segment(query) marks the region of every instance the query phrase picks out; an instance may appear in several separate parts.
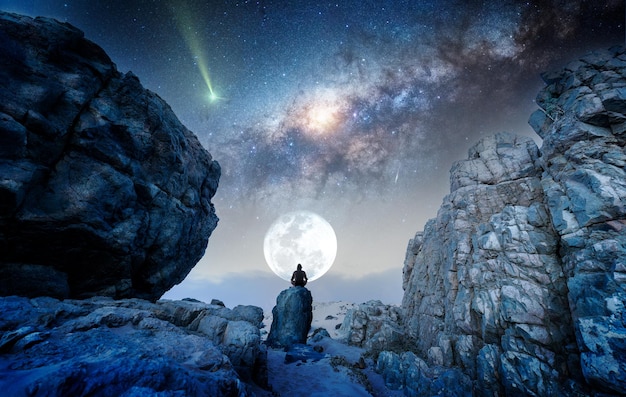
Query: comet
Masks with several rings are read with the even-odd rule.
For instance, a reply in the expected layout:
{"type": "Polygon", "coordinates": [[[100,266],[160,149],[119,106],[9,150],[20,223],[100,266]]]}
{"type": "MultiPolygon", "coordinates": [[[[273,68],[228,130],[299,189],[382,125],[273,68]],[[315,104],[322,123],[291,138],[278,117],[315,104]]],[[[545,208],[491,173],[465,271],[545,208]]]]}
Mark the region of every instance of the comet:
{"type": "Polygon", "coordinates": [[[207,57],[203,48],[204,46],[200,34],[195,28],[201,25],[195,21],[194,15],[188,7],[186,3],[180,2],[173,9],[174,16],[179,30],[187,46],[195,61],[197,67],[208,90],[207,99],[211,102],[215,102],[222,99],[214,89],[209,72],[209,68],[207,62],[207,57]]]}

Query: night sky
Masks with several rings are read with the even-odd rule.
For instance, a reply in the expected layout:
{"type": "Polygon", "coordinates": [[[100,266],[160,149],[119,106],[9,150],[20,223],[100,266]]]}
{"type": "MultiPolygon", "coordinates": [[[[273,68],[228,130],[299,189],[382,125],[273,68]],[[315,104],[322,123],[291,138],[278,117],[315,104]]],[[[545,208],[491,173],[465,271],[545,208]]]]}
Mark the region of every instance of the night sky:
{"type": "Polygon", "coordinates": [[[221,299],[229,307],[239,304],[255,304],[270,310],[278,293],[289,285],[270,271],[263,257],[264,232],[280,214],[296,210],[316,211],[334,227],[339,242],[336,263],[326,275],[308,285],[316,301],[346,300],[358,303],[373,299],[400,304],[403,261],[408,240],[434,216],[449,188],[449,170],[454,161],[465,159],[468,148],[486,135],[507,131],[539,139],[526,122],[536,107],[533,100],[543,84],[539,74],[562,66],[587,52],[624,44],[624,1],[388,1],[358,0],[335,2],[295,1],[117,1],[58,1],[0,0],[0,10],[50,17],[73,24],[85,32],[86,37],[103,47],[122,72],[133,71],[145,87],[160,95],[221,165],[224,172],[214,201],[220,221],[209,242],[208,252],[183,283],[166,294],[165,298],[221,299]]]}

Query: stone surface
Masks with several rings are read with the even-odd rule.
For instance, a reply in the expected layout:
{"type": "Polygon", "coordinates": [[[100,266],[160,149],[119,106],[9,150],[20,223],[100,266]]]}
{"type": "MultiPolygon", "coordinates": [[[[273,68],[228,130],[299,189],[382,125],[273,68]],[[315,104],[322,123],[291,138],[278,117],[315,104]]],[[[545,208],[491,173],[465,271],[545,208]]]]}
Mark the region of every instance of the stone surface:
{"type": "Polygon", "coordinates": [[[404,390],[405,395],[414,397],[423,396],[449,396],[460,397],[471,396],[473,387],[471,379],[456,368],[431,367],[423,360],[410,351],[399,354],[385,350],[378,357],[376,369],[383,377],[386,386],[393,390],[404,390]]]}
{"type": "Polygon", "coordinates": [[[226,354],[243,379],[247,380],[251,379],[261,386],[267,386],[267,349],[261,344],[260,329],[263,325],[263,313],[261,308],[253,306],[237,306],[231,310],[220,305],[211,305],[207,308],[202,307],[202,312],[195,317],[188,327],[191,331],[197,331],[209,337],[212,342],[221,347],[222,351],[226,354]]]}
{"type": "Polygon", "coordinates": [[[370,301],[365,303],[360,304],[354,308],[348,310],[339,331],[345,335],[346,342],[351,345],[365,348],[369,351],[375,353],[390,349],[397,348],[403,345],[407,336],[402,325],[402,317],[400,308],[392,305],[386,305],[379,301],[370,301]]]}
{"type": "Polygon", "coordinates": [[[267,344],[272,347],[289,347],[296,344],[306,344],[308,333],[310,329],[313,317],[312,306],[312,296],[309,290],[304,287],[297,286],[281,291],[276,301],[276,305],[272,311],[273,317],[270,332],[267,339],[267,344]]]}
{"type": "Polygon", "coordinates": [[[626,210],[626,65],[626,54],[623,49],[614,48],[608,51],[591,54],[563,70],[562,76],[547,86],[538,97],[537,103],[544,111],[544,122],[534,128],[545,138],[542,150],[545,172],[542,181],[553,226],[558,236],[562,265],[567,278],[571,314],[580,352],[580,361],[585,379],[594,389],[617,393],[626,394],[626,210]]]}
{"type": "Polygon", "coordinates": [[[416,349],[429,366],[458,367],[472,381],[482,374],[483,395],[498,395],[507,390],[517,390],[524,394],[549,393],[559,389],[560,376],[574,377],[581,372],[575,363],[570,363],[571,347],[575,342],[567,301],[567,282],[557,255],[558,239],[551,225],[541,186],[541,171],[538,149],[532,140],[503,133],[486,138],[470,149],[469,158],[454,165],[451,172],[451,192],[445,199],[436,219],[429,221],[423,234],[419,234],[410,242],[404,268],[405,290],[403,305],[409,335],[416,340],[416,349]],[[496,380],[494,372],[486,372],[485,368],[511,368],[507,376],[496,380]],[[530,382],[524,375],[516,373],[522,367],[529,367],[536,372],[530,382]]]}
{"type": "Polygon", "coordinates": [[[5,395],[38,395],[55,396],[78,395],[151,395],[236,396],[249,395],[248,386],[242,381],[253,381],[262,386],[267,384],[267,353],[261,346],[257,318],[250,322],[233,310],[220,306],[188,301],[159,301],[155,303],[138,299],[113,300],[109,298],[97,297],[85,300],[58,300],[46,297],[28,299],[14,296],[0,298],[0,387],[5,395]],[[224,324],[223,332],[219,334],[202,326],[207,318],[220,318],[224,324]]]}
{"type": "MultiPolygon", "coordinates": [[[[451,190],[436,216],[409,242],[403,273],[404,296],[402,306],[407,333],[416,341],[412,349],[419,359],[407,364],[407,355],[385,352],[379,356],[379,370],[387,375],[390,385],[409,388],[409,372],[419,378],[432,371],[443,371],[462,385],[465,378],[474,383],[474,395],[621,395],[626,394],[626,204],[626,66],[624,49],[617,48],[589,55],[557,72],[544,75],[547,86],[536,98],[540,108],[528,121],[544,140],[540,150],[532,140],[503,133],[484,139],[469,150],[468,159],[454,164],[451,173],[451,190]]],[[[435,395],[435,391],[413,391],[406,395],[435,395]]],[[[423,384],[434,384],[430,376],[423,384]]]]}
{"type": "Polygon", "coordinates": [[[211,200],[219,183],[220,168],[191,132],[180,123],[168,105],[155,94],[145,89],[133,73],[121,74],[101,48],[84,38],[82,32],[71,26],[53,20],[0,13],[0,186],[0,294],[83,298],[98,295],[116,297],[138,297],[154,300],[183,279],[204,253],[208,239],[218,222],[211,200]]]}

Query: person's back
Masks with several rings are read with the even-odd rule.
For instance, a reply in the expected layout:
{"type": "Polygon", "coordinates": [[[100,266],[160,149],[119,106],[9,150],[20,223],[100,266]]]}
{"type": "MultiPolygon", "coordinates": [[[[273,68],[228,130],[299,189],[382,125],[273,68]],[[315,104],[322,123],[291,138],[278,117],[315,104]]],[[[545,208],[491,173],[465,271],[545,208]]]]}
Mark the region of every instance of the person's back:
{"type": "Polygon", "coordinates": [[[296,286],[300,286],[304,287],[306,284],[308,280],[306,273],[302,270],[302,268],[301,264],[297,264],[297,270],[292,274],[291,283],[292,285],[296,286]]]}

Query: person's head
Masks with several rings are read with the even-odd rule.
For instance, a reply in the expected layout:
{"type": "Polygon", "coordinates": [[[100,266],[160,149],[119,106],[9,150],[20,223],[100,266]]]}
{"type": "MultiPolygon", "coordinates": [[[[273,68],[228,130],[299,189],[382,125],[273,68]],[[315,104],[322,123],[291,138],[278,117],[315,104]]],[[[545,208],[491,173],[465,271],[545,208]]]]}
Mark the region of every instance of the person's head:
{"type": "Polygon", "coordinates": [[[302,265],[300,264],[297,265],[297,270],[301,270],[302,269],[302,265]]]}

